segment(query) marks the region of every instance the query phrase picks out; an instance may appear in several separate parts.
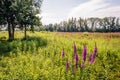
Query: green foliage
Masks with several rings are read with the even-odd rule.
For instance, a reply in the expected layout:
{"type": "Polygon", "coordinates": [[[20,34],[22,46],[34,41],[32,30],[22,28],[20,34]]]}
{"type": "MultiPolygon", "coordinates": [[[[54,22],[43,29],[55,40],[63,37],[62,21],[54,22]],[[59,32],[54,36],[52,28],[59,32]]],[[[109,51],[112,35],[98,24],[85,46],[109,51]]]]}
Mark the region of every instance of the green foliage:
{"type": "Polygon", "coordinates": [[[23,37],[23,39],[17,39],[13,41],[9,41],[3,40],[5,41],[2,40],[0,44],[0,54],[5,55],[10,52],[15,53],[17,53],[18,49],[19,50],[23,52],[31,51],[32,54],[33,52],[38,50],[39,47],[43,47],[47,45],[47,40],[40,37],[35,37],[37,36],[29,37],[29,35],[25,41],[23,37]],[[33,48],[34,46],[34,50],[33,48]]]}
{"type": "MultiPolygon", "coordinates": [[[[18,38],[17,40],[10,42],[9,42],[5,40],[0,40],[0,52],[1,54],[5,54],[6,53],[10,55],[1,55],[0,57],[0,79],[3,80],[15,80],[13,79],[22,80],[30,80],[28,79],[37,80],[119,80],[120,74],[120,42],[120,38],[119,33],[86,33],[59,33],[55,32],[53,33],[43,31],[45,32],[38,32],[32,33],[28,32],[28,36],[26,40],[23,39],[23,34],[19,32],[14,34],[16,35],[17,33],[18,38]],[[75,74],[72,74],[72,63],[72,58],[71,60],[74,51],[73,50],[73,46],[74,42],[76,43],[78,55],[79,55],[79,64],[81,63],[82,57],[82,53],[83,45],[86,44],[88,52],[85,66],[82,70],[81,68],[76,69],[75,67],[75,74]],[[94,46],[95,42],[97,45],[98,49],[98,53],[95,59],[95,60],[94,64],[90,65],[89,62],[89,56],[91,51],[92,53],[94,46]],[[66,71],[66,60],[68,60],[70,64],[70,67],[68,71],[66,71]],[[65,56],[66,57],[62,58],[61,53],[63,49],[64,47],[65,56]],[[7,52],[9,46],[10,50],[8,51],[7,52]],[[117,37],[112,37],[115,36],[117,37]]],[[[3,36],[6,32],[0,32],[3,36]]]]}

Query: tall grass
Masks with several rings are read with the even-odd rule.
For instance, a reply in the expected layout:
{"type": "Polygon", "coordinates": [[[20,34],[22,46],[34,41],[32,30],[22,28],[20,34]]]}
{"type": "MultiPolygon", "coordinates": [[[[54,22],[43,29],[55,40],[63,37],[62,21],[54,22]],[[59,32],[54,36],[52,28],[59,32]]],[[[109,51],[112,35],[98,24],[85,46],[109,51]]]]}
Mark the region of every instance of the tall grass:
{"type": "Polygon", "coordinates": [[[17,32],[15,33],[16,37],[16,40],[9,42],[7,40],[7,32],[0,32],[0,55],[1,53],[0,60],[0,79],[3,80],[3,79],[12,80],[17,79],[22,80],[26,80],[30,79],[35,80],[39,79],[44,80],[76,80],[105,80],[119,80],[120,76],[120,40],[119,33],[108,34],[102,33],[63,33],[39,32],[35,32],[34,34],[30,32],[27,32],[28,36],[27,40],[23,40],[23,33],[21,32],[17,32]],[[95,63],[89,64],[89,60],[90,54],[94,51],[95,43],[96,43],[98,49],[96,57],[94,62],[95,63]],[[78,68],[75,67],[72,58],[74,53],[74,49],[73,48],[75,42],[77,55],[79,59],[78,60],[78,68]],[[86,45],[87,49],[86,61],[84,65],[82,65],[83,61],[82,57],[83,51],[83,46],[86,45]],[[64,58],[63,55],[63,49],[64,51],[64,58]],[[113,37],[114,35],[118,37],[113,37]],[[66,69],[66,65],[68,66],[66,69]]]}

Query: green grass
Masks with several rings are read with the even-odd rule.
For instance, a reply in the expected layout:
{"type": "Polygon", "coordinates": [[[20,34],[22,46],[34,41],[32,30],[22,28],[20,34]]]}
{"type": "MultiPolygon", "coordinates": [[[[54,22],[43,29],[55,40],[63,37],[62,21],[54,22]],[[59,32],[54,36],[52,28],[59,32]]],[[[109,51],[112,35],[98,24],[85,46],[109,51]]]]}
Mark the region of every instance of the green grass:
{"type": "Polygon", "coordinates": [[[15,35],[15,40],[11,42],[7,41],[8,37],[7,36],[7,32],[0,32],[0,80],[15,80],[13,79],[26,80],[30,79],[33,80],[76,80],[104,80],[119,80],[120,78],[120,33],[71,33],[43,32],[34,32],[36,33],[27,32],[28,36],[27,40],[23,40],[24,34],[23,32],[16,32],[15,35]],[[74,52],[73,47],[74,43],[76,44],[77,48],[77,52],[79,56],[79,65],[83,62],[82,59],[82,55],[83,45],[86,44],[87,48],[87,60],[85,64],[84,68],[74,68],[74,64],[72,60],[72,56],[74,52]],[[98,50],[97,56],[96,56],[94,64],[90,65],[89,62],[89,57],[90,53],[94,50],[95,43],[97,44],[98,50]],[[66,71],[66,61],[68,60],[70,64],[70,67],[68,71],[66,71]],[[61,57],[61,53],[64,48],[65,53],[65,57],[63,58],[61,57]],[[73,74],[72,72],[74,69],[75,73],[73,74]]]}

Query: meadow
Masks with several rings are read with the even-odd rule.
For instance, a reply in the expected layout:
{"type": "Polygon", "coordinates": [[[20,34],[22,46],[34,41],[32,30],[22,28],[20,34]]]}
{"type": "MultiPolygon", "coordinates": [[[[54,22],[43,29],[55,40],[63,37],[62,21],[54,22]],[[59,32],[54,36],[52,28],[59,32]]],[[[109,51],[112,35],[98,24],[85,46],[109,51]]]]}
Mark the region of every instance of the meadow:
{"type": "Polygon", "coordinates": [[[15,40],[13,41],[8,41],[8,36],[7,38],[8,33],[5,31],[1,31],[0,34],[0,80],[120,80],[120,33],[90,33],[86,32],[80,33],[81,32],[76,33],[64,32],[47,32],[45,31],[37,32],[31,33],[33,32],[27,32],[27,36],[28,35],[26,40],[23,39],[24,35],[25,34],[21,31],[15,32],[15,40]],[[90,57],[95,51],[95,49],[97,49],[96,54],[94,58],[94,61],[91,62],[91,57],[90,57]],[[84,53],[86,53],[86,56],[83,56],[84,53]],[[85,57],[85,59],[82,58],[85,57]]]}

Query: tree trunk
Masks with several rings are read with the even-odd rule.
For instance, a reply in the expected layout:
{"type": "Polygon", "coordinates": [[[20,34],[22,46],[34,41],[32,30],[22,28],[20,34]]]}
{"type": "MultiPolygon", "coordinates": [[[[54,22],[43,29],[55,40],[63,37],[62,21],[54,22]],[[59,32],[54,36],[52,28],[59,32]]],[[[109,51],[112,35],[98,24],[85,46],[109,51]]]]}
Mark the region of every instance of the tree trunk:
{"type": "Polygon", "coordinates": [[[15,29],[14,31],[15,26],[16,25],[12,24],[12,28],[11,37],[13,41],[14,39],[14,33],[15,29]]]}
{"type": "Polygon", "coordinates": [[[7,39],[12,40],[11,35],[12,37],[11,32],[11,27],[9,22],[8,25],[8,34],[9,38],[7,39]]]}
{"type": "Polygon", "coordinates": [[[26,26],[25,24],[24,35],[24,39],[26,39],[26,26]]]}

